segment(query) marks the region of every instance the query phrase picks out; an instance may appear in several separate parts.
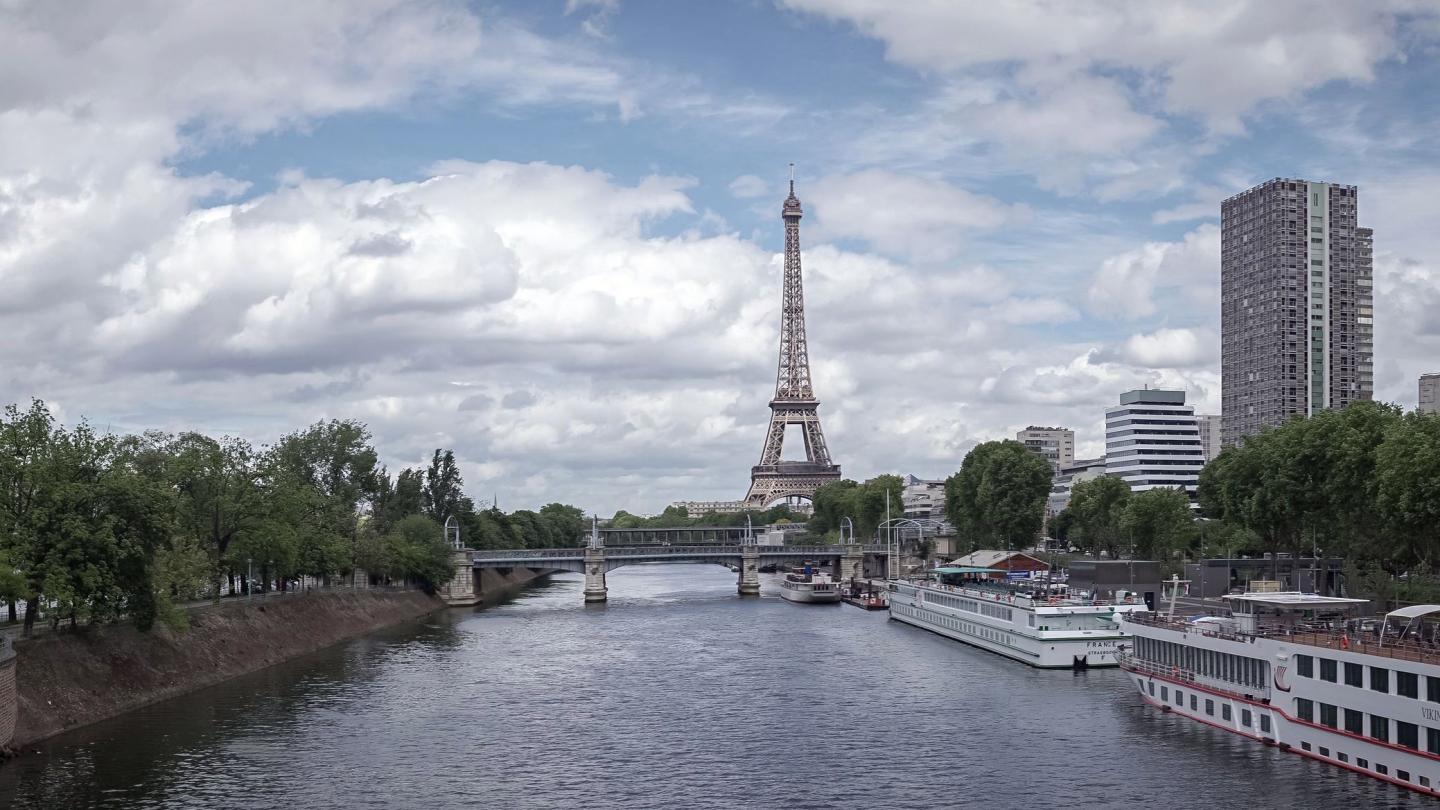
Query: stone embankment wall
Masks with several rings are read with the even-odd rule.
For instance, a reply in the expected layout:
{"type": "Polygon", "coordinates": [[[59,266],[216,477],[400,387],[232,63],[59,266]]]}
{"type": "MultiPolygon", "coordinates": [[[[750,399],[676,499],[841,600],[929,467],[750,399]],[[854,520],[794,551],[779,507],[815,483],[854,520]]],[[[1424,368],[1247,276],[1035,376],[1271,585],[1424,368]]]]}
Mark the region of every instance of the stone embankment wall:
{"type": "Polygon", "coordinates": [[[0,637],[0,756],[5,753],[13,737],[17,718],[16,661],[13,649],[4,637],[0,637]]]}
{"type": "Polygon", "coordinates": [[[46,737],[327,647],[340,641],[427,614],[442,607],[440,600],[417,591],[364,591],[342,590],[251,601],[237,600],[193,611],[189,630],[178,634],[159,627],[146,634],[124,625],[97,628],[81,633],[61,633],[16,644],[16,657],[8,665],[0,661],[0,746],[8,739],[6,717],[13,717],[13,747],[17,749],[46,737]],[[6,700],[7,684],[18,700],[6,700]]]}

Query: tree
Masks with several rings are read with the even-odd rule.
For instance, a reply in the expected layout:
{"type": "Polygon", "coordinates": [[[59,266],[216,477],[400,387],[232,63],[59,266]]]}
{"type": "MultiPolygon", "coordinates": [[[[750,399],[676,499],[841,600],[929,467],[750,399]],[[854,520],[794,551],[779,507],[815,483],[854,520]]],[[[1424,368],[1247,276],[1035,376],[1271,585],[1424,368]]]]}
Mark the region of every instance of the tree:
{"type": "Polygon", "coordinates": [[[390,574],[395,577],[420,583],[427,591],[432,592],[452,577],[454,570],[452,550],[444,539],[442,525],[423,515],[412,515],[400,521],[386,537],[386,557],[390,574]]]}
{"type": "Polygon", "coordinates": [[[283,437],[269,456],[269,486],[277,494],[283,490],[294,497],[287,504],[297,532],[298,564],[301,572],[323,578],[352,566],[361,501],[374,497],[378,487],[375,450],[370,446],[370,433],[364,425],[353,421],[332,420],[317,423],[305,430],[283,437]]]}
{"type": "Polygon", "coordinates": [[[812,515],[806,527],[811,534],[824,535],[841,530],[843,518],[849,517],[853,522],[857,510],[856,501],[860,484],[853,480],[845,479],[824,484],[817,488],[812,497],[812,515]]]}
{"type": "Polygon", "coordinates": [[[228,437],[218,440],[192,432],[181,434],[170,443],[171,479],[178,497],[178,530],[183,534],[201,541],[212,555],[215,582],[223,576],[231,544],[248,532],[256,530],[266,516],[260,458],[251,445],[242,439],[228,437]]]}
{"type": "Polygon", "coordinates": [[[1074,522],[1074,513],[1068,506],[1051,519],[1048,527],[1050,536],[1063,543],[1068,543],[1074,522]]]}
{"type": "Polygon", "coordinates": [[[1052,470],[1046,461],[1019,442],[1005,440],[982,443],[971,450],[962,463],[960,470],[946,481],[946,513],[961,535],[969,540],[971,547],[1025,548],[1033,543],[1042,526],[1045,502],[1051,486],[1052,470]]]}
{"type": "Polygon", "coordinates": [[[1375,509],[1384,517],[1383,526],[1395,539],[1394,550],[1407,566],[1418,566],[1431,571],[1440,559],[1440,415],[1416,412],[1397,420],[1386,429],[1383,440],[1375,450],[1375,509]]]}
{"type": "Polygon", "coordinates": [[[453,452],[449,450],[440,451],[437,447],[434,451],[430,465],[425,473],[422,503],[423,512],[433,520],[442,525],[449,516],[456,514],[463,494],[463,484],[453,452]]]}
{"type": "Polygon", "coordinates": [[[27,599],[25,633],[29,633],[38,614],[43,576],[36,571],[37,559],[44,557],[41,547],[45,514],[43,499],[51,474],[50,455],[54,430],[53,419],[43,402],[35,399],[28,410],[21,412],[15,404],[8,405],[0,419],[0,544],[24,581],[23,587],[16,589],[16,595],[27,599]]]}
{"type": "Polygon", "coordinates": [[[558,547],[570,547],[583,544],[583,538],[587,533],[588,524],[583,511],[576,507],[558,503],[550,503],[540,509],[539,516],[546,525],[550,536],[558,547]]]}
{"type": "Polygon", "coordinates": [[[1131,496],[1130,486],[1121,479],[1109,476],[1102,476],[1076,484],[1073,488],[1068,510],[1073,514],[1072,537],[1076,538],[1080,547],[1089,553],[1103,552],[1110,557],[1116,556],[1122,541],[1123,533],[1121,522],[1131,496]]]}
{"type": "Polygon", "coordinates": [[[864,538],[872,536],[887,516],[887,503],[890,518],[899,518],[904,516],[903,497],[903,481],[898,475],[884,474],[867,480],[859,487],[853,502],[855,530],[858,537],[864,538]]]}
{"type": "Polygon", "coordinates": [[[1194,521],[1189,498],[1183,490],[1163,487],[1133,494],[1120,517],[1120,531],[1130,540],[1132,557],[1165,561],[1173,559],[1176,552],[1183,551],[1189,544],[1193,535],[1194,521]]]}

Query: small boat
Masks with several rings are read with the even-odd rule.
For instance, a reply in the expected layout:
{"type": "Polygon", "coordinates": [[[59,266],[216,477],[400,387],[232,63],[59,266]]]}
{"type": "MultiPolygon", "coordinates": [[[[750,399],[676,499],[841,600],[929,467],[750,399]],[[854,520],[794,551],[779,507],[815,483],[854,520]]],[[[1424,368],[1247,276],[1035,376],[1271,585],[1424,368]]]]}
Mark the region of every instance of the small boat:
{"type": "Polygon", "coordinates": [[[803,603],[839,603],[841,595],[839,584],[833,581],[829,575],[825,573],[812,571],[808,568],[787,573],[782,583],[781,597],[789,601],[803,603]]]}
{"type": "Polygon", "coordinates": [[[876,590],[871,583],[861,583],[852,579],[847,588],[842,591],[842,602],[866,610],[885,610],[888,606],[888,602],[884,592],[876,590]]]}

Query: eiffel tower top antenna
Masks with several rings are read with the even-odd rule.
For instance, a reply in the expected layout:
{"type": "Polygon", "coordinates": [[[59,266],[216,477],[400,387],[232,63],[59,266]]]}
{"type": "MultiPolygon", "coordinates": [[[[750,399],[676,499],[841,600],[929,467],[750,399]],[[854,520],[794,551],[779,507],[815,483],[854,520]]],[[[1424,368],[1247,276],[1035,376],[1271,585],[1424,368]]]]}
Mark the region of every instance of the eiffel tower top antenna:
{"type": "Polygon", "coordinates": [[[789,191],[792,196],[794,193],[794,169],[795,165],[792,161],[789,165],[789,191]]]}

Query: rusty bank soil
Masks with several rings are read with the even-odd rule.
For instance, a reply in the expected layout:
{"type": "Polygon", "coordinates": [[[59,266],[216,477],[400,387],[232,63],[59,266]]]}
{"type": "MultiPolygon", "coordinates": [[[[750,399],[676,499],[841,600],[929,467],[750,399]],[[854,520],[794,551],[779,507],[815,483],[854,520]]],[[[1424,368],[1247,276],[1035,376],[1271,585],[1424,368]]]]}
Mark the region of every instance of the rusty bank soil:
{"type": "Polygon", "coordinates": [[[444,607],[438,598],[416,591],[355,591],[343,590],[268,598],[251,602],[236,600],[192,611],[188,630],[177,633],[158,626],[147,634],[125,625],[95,628],[76,633],[59,633],[16,643],[19,712],[13,745],[17,750],[47,737],[325,648],[338,642],[421,616],[444,607]]]}

